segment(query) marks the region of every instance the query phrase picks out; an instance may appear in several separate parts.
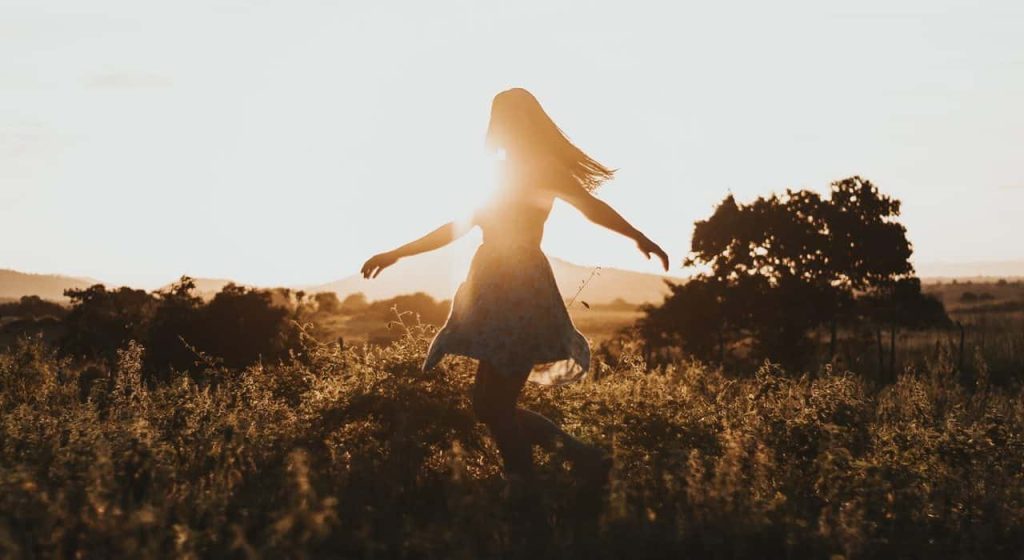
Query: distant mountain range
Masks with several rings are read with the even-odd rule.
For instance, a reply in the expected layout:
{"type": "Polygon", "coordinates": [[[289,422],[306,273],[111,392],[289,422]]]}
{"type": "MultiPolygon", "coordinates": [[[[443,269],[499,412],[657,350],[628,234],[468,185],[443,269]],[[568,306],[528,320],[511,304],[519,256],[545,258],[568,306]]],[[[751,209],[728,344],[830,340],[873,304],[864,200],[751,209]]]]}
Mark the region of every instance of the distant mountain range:
{"type": "MultiPolygon", "coordinates": [[[[468,266],[468,258],[460,259],[449,253],[439,251],[434,253],[403,260],[380,274],[377,279],[367,280],[356,274],[332,282],[315,285],[286,286],[309,293],[332,291],[343,297],[360,291],[371,300],[378,300],[415,292],[423,292],[437,299],[449,299],[465,276],[468,266]]],[[[556,282],[565,299],[574,297],[592,304],[609,303],[619,299],[632,303],[658,303],[668,291],[665,279],[681,283],[683,279],[616,269],[579,266],[553,257],[551,263],[556,282]]],[[[9,270],[0,270],[0,301],[16,299],[24,295],[36,295],[52,301],[67,302],[63,294],[65,289],[80,288],[103,282],[97,280],[56,275],[30,274],[9,270]]],[[[211,297],[232,280],[195,277],[196,291],[201,297],[211,297]]]]}
{"type": "MultiPolygon", "coordinates": [[[[303,287],[308,292],[334,291],[342,297],[353,293],[362,292],[371,300],[386,299],[403,293],[424,292],[437,299],[450,299],[468,271],[468,258],[460,259],[441,251],[401,261],[384,271],[376,279],[368,280],[357,274],[333,282],[303,287]]],[[[683,283],[683,279],[611,268],[600,268],[577,265],[557,258],[549,258],[556,282],[564,298],[576,297],[591,304],[609,303],[619,299],[634,303],[659,303],[668,292],[665,280],[683,283]]]]}
{"type": "Polygon", "coordinates": [[[35,295],[51,301],[67,301],[63,290],[85,288],[101,282],[90,278],[78,278],[66,276],[49,274],[30,274],[7,269],[0,269],[0,301],[18,299],[25,295],[35,295]]]}
{"type": "MultiPolygon", "coordinates": [[[[335,291],[341,298],[361,291],[372,301],[414,292],[424,292],[437,299],[449,299],[465,276],[470,258],[442,250],[401,261],[375,279],[367,280],[356,274],[329,283],[287,287],[309,293],[335,291]]],[[[564,298],[574,297],[592,304],[609,303],[619,299],[632,303],[658,303],[668,291],[665,280],[681,283],[684,279],[617,269],[581,266],[556,258],[549,258],[555,278],[564,298]]],[[[36,295],[45,299],[62,302],[67,301],[63,294],[66,289],[82,288],[102,282],[94,279],[47,274],[31,274],[0,268],[0,301],[16,299],[24,295],[36,295]]],[[[953,263],[923,263],[916,266],[918,273],[925,281],[957,279],[965,280],[1008,279],[1024,277],[1024,260],[953,263]]],[[[228,279],[196,278],[197,292],[204,297],[210,297],[232,281],[228,279]]]]}
{"type": "Polygon", "coordinates": [[[1024,260],[1005,260],[1001,261],[947,262],[927,262],[915,265],[916,273],[924,280],[946,280],[957,279],[961,280],[1010,279],[1024,277],[1024,260]]]}

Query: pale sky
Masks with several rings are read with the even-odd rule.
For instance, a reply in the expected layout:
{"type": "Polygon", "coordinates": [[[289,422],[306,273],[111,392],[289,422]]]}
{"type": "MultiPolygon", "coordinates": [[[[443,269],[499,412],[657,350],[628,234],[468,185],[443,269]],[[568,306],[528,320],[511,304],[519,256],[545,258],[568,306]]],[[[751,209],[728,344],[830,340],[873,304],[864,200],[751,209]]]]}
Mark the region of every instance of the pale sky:
{"type": "MultiPolygon", "coordinates": [[[[318,283],[354,274],[365,259],[466,214],[485,182],[487,163],[482,142],[492,96],[510,86],[527,87],[580,147],[621,173],[598,193],[669,252],[677,275],[696,219],[704,218],[730,190],[742,201],[788,187],[824,190],[829,181],[859,173],[902,200],[916,262],[1004,260],[1024,257],[1024,1],[707,2],[492,2],[216,1],[0,1],[0,268],[82,275],[152,288],[185,273],[264,285],[318,283]]],[[[544,246],[548,253],[581,264],[655,271],[629,241],[594,227],[564,206],[551,217],[544,246]]]]}

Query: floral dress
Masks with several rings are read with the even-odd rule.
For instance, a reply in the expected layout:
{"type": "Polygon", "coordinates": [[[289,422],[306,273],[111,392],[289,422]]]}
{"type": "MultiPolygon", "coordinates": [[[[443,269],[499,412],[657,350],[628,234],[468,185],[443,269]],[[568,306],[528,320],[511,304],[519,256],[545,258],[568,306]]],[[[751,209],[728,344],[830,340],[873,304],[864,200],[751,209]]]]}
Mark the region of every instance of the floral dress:
{"type": "Polygon", "coordinates": [[[467,278],[457,290],[449,317],[430,345],[423,367],[424,371],[433,367],[447,354],[457,354],[488,362],[500,372],[512,375],[530,370],[529,381],[544,385],[559,385],[579,380],[587,373],[590,363],[590,350],[586,338],[574,327],[556,283],[549,261],[539,247],[544,222],[550,212],[552,199],[541,192],[512,188],[476,215],[475,221],[484,232],[484,241],[475,254],[467,278]]]}

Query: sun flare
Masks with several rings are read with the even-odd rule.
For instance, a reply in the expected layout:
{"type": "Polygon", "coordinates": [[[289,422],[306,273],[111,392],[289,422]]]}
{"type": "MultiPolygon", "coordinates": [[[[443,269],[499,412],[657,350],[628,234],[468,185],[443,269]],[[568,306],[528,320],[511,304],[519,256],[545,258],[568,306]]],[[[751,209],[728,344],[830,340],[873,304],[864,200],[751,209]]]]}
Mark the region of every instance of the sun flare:
{"type": "MultiPolygon", "coordinates": [[[[474,215],[478,209],[485,205],[498,189],[504,157],[503,151],[496,152],[486,151],[479,157],[468,163],[459,179],[448,185],[453,202],[454,218],[457,229],[462,232],[467,232],[474,227],[474,215]]],[[[450,264],[450,283],[453,293],[467,273],[470,260],[480,241],[480,232],[472,232],[452,245],[452,258],[450,264]]]]}
{"type": "Polygon", "coordinates": [[[457,225],[466,228],[471,228],[473,224],[473,214],[482,206],[487,203],[498,189],[504,161],[504,151],[493,153],[488,151],[474,162],[465,179],[451,186],[458,201],[458,208],[457,225]]]}

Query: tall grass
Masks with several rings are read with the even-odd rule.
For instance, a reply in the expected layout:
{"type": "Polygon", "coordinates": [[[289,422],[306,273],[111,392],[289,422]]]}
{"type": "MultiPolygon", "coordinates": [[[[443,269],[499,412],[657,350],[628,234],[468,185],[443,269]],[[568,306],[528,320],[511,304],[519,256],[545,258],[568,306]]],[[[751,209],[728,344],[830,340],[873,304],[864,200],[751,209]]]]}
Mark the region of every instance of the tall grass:
{"type": "Polygon", "coordinates": [[[523,403],[561,421],[569,430],[612,451],[616,463],[605,495],[579,485],[558,457],[539,454],[538,506],[528,512],[517,506],[501,476],[496,450],[472,415],[466,395],[473,373],[469,361],[452,360],[428,375],[418,372],[428,333],[413,327],[405,338],[387,348],[344,348],[312,342],[292,360],[230,372],[212,365],[199,377],[182,376],[151,386],[142,377],[143,347],[129,344],[110,368],[75,365],[52,354],[37,341],[25,340],[0,358],[0,557],[264,557],[425,558],[540,557],[631,558],[694,556],[733,557],[1002,557],[1021,554],[1024,541],[1024,406],[1020,389],[996,388],[982,376],[970,392],[959,385],[952,360],[942,358],[879,389],[851,372],[829,370],[819,376],[791,377],[767,364],[754,375],[737,380],[697,363],[680,362],[650,371],[638,356],[599,366],[599,380],[555,389],[527,388],[523,403]]]}

